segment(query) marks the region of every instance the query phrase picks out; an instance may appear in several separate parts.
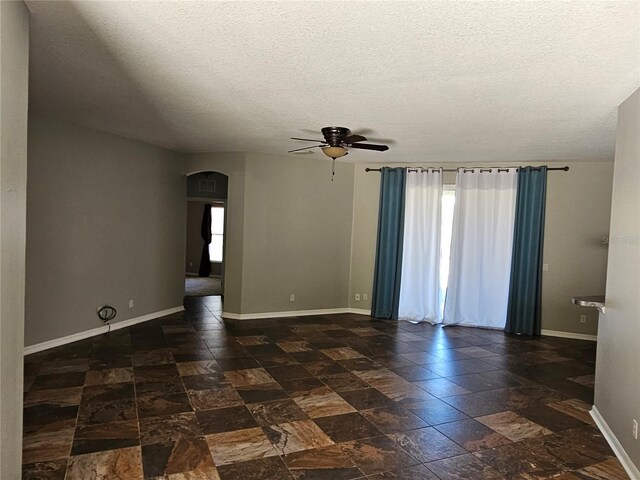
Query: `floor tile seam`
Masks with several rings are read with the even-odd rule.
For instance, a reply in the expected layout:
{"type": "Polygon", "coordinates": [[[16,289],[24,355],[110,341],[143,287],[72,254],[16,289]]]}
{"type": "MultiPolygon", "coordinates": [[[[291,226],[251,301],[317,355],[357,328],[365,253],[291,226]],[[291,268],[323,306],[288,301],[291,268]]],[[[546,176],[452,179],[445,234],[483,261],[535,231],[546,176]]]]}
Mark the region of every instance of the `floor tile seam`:
{"type": "MultiPolygon", "coordinates": [[[[24,463],[24,458],[21,465],[23,466],[27,465],[40,463],[43,462],[49,462],[60,461],[64,460],[68,466],[68,461],[69,463],[71,457],[70,455],[70,451],[67,456],[60,457],[53,459],[49,460],[32,462],[28,463],[24,463]]],[[[73,437],[72,435],[72,440],[71,444],[73,444],[73,437]]],[[[67,467],[65,467],[65,473],[67,468],[67,467]]],[[[24,442],[23,444],[23,449],[24,447],[24,442]]]]}
{"type": "MultiPolygon", "coordinates": [[[[432,428],[433,428],[441,434],[462,448],[467,452],[470,453],[474,453],[470,451],[465,447],[465,446],[458,441],[448,435],[444,432],[437,428],[437,427],[443,425],[447,425],[445,424],[441,424],[437,425],[433,425],[432,428]]],[[[456,423],[454,422],[448,422],[451,423],[456,423]]]]}
{"type": "MultiPolygon", "coordinates": [[[[199,331],[196,330],[197,334],[200,339],[204,344],[207,349],[207,351],[211,354],[211,358],[216,362],[216,365],[218,365],[218,360],[214,354],[213,353],[212,348],[214,348],[215,347],[210,347],[202,336],[199,331]]],[[[227,335],[227,327],[223,322],[222,325],[224,328],[225,335],[227,335]]]]}
{"type": "MultiPolygon", "coordinates": [[[[136,445],[131,445],[126,447],[108,448],[104,450],[100,450],[78,454],[79,455],[70,455],[69,459],[76,457],[76,456],[87,455],[94,453],[100,453],[115,450],[119,450],[123,448],[129,448],[142,447],[140,439],[140,429],[138,424],[138,436],[136,445]]],[[[111,422],[89,425],[89,427],[95,427],[93,426],[99,427],[105,425],[110,425],[118,423],[125,423],[133,421],[131,420],[125,420],[127,421],[111,422]]],[[[72,448],[75,441],[75,431],[74,436],[72,443],[72,448]]],[[[85,440],[96,440],[94,439],[79,439],[80,441],[85,440]]],[[[112,440],[118,440],[117,438],[112,440]]],[[[101,438],[97,440],[102,440],[101,438]]]]}
{"type": "MultiPolygon", "coordinates": [[[[244,404],[247,409],[258,426],[258,427],[262,429],[266,437],[266,431],[264,431],[264,427],[265,428],[272,425],[266,425],[266,426],[261,423],[258,418],[251,409],[246,406],[246,404],[244,404]]],[[[261,402],[256,402],[252,405],[258,404],[264,405],[265,403],[276,402],[280,400],[271,400],[273,401],[261,402]]],[[[281,422],[284,423],[291,423],[289,422],[281,422]]],[[[277,424],[272,424],[275,425],[279,425],[277,424]]]]}
{"type": "MultiPolygon", "coordinates": [[[[403,452],[409,456],[411,458],[416,461],[416,464],[412,465],[412,466],[420,464],[422,464],[422,462],[417,458],[400,445],[397,441],[390,437],[390,434],[383,433],[382,437],[383,436],[387,438],[389,440],[395,445],[403,452]]],[[[375,437],[368,437],[371,438],[377,438],[375,437]]],[[[426,428],[428,427],[423,427],[426,428]]]]}
{"type": "MultiPolygon", "coordinates": [[[[411,382],[413,385],[422,390],[426,393],[432,396],[437,399],[441,399],[453,396],[459,395],[463,395],[469,393],[476,393],[472,391],[467,391],[467,393],[454,393],[445,395],[441,394],[437,394],[430,391],[425,387],[415,384],[419,382],[411,382]]],[[[455,384],[461,388],[466,388],[457,384],[455,384]]],[[[439,378],[446,379],[445,377],[441,377],[439,378]]],[[[429,380],[433,380],[435,379],[431,379],[429,380]]]]}
{"type": "MultiPolygon", "coordinates": [[[[477,415],[475,418],[474,416],[467,413],[453,405],[447,402],[445,399],[454,396],[458,396],[456,395],[452,395],[452,396],[440,398],[436,399],[439,400],[445,403],[450,407],[467,417],[475,419],[477,417],[483,415],[477,415]]],[[[444,422],[447,423],[453,423],[451,422],[444,422]]],[[[466,395],[470,395],[468,394],[463,394],[466,395]]],[[[470,392],[473,393],[475,392],[470,392]]]]}
{"type": "MultiPolygon", "coordinates": [[[[369,384],[365,381],[361,379],[360,380],[364,382],[367,386],[366,388],[360,388],[352,390],[350,390],[342,392],[335,392],[346,401],[349,403],[340,393],[349,393],[362,390],[366,390],[367,388],[375,390],[377,392],[382,395],[390,401],[396,403],[395,401],[388,397],[383,393],[379,390],[369,384]]],[[[354,406],[359,413],[361,410],[354,406]]],[[[380,408],[378,407],[373,407],[376,408],[380,408]]]]}
{"type": "MultiPolygon", "coordinates": [[[[390,400],[396,402],[381,391],[381,390],[376,387],[370,382],[364,379],[354,371],[350,372],[357,377],[371,388],[375,389],[377,391],[383,395],[390,400]]],[[[412,382],[407,382],[410,383],[412,382]]]]}
{"type": "MultiPolygon", "coordinates": [[[[199,422],[197,418],[197,415],[195,414],[196,410],[193,405],[191,398],[185,384],[184,383],[184,378],[183,376],[179,374],[180,382],[182,386],[184,393],[186,396],[188,401],[191,408],[191,412],[195,415],[196,415],[196,420],[199,425],[199,422]]],[[[176,370],[177,368],[177,363],[176,365],[176,370]]]]}
{"type": "Polygon", "coordinates": [[[491,465],[486,462],[482,459],[470,452],[467,453],[463,454],[432,461],[423,463],[424,466],[439,479],[443,478],[439,476],[434,471],[429,468],[429,464],[433,464],[441,461],[446,460],[454,459],[460,457],[469,455],[473,455],[477,461],[479,461],[487,467],[493,470],[502,476],[502,473],[491,465]]]}
{"type": "MultiPolygon", "coordinates": [[[[260,366],[256,368],[261,368],[267,372],[273,379],[276,384],[284,391],[282,386],[279,381],[272,376],[266,368],[260,362],[257,357],[258,355],[253,354],[248,351],[250,358],[254,361],[260,366]]],[[[282,366],[296,365],[300,366],[304,368],[304,365],[298,362],[299,363],[293,364],[281,365],[277,365],[268,368],[276,368],[282,366]]],[[[286,352],[282,351],[281,353],[273,354],[276,355],[290,355],[286,352]]],[[[305,369],[312,377],[312,378],[316,378],[309,371],[305,369]]],[[[290,381],[297,380],[301,380],[299,379],[294,379],[290,381]]],[[[291,395],[285,391],[289,396],[291,395]]],[[[259,401],[255,403],[260,403],[259,401]]]]}
{"type": "MultiPolygon", "coordinates": [[[[514,443],[518,443],[523,442],[530,440],[537,440],[550,435],[555,435],[559,432],[555,432],[520,415],[512,410],[508,412],[513,413],[538,427],[540,427],[548,433],[542,433],[542,435],[538,435],[534,436],[524,437],[517,440],[513,440],[504,434],[490,426],[482,422],[476,418],[476,420],[495,432],[514,443]]],[[[508,413],[506,412],[499,412],[502,413],[508,413]]],[[[491,416],[490,414],[485,416],[491,416]]]]}
{"type": "MultiPolygon", "coordinates": [[[[127,423],[134,422],[134,419],[130,419],[128,420],[123,420],[104,422],[87,425],[79,425],[78,428],[84,428],[99,427],[107,425],[118,425],[127,423]]],[[[138,419],[135,419],[135,422],[138,423],[138,419]]]]}
{"type": "Polygon", "coordinates": [[[140,418],[138,410],[138,395],[137,388],[135,380],[135,376],[133,376],[133,365],[132,368],[132,376],[134,380],[133,382],[134,396],[134,401],[136,417],[136,423],[138,431],[138,447],[140,450],[140,469],[143,473],[144,478],[144,472],[142,454],[141,430],[140,423],[140,418]]]}
{"type": "MultiPolygon", "coordinates": [[[[262,457],[254,459],[245,460],[228,463],[217,466],[214,459],[214,465],[216,469],[230,465],[238,465],[242,463],[252,462],[254,461],[261,460],[269,458],[278,458],[282,463],[292,479],[296,479],[292,471],[289,467],[284,459],[285,454],[279,454],[273,445],[274,444],[270,444],[276,453],[276,455],[272,455],[267,457],[262,457]]],[[[267,436],[267,440],[271,443],[271,442],[267,436]]],[[[299,453],[297,452],[291,452],[294,453],[299,453]]]]}
{"type": "MultiPolygon", "coordinates": [[[[80,399],[80,403],[77,411],[73,429],[74,429],[73,433],[69,447],[67,458],[67,471],[68,469],[68,465],[70,461],[71,457],[71,453],[73,449],[73,445],[75,441],[76,433],[78,429],[78,424],[81,410],[82,406],[82,398],[84,395],[85,383],[83,382],[81,395],[80,399]]],[[[85,375],[85,382],[86,380],[86,373],[85,375]]],[[[65,476],[66,478],[66,471],[65,476]]]]}
{"type": "MultiPolygon", "coordinates": [[[[549,462],[557,469],[549,475],[552,475],[544,478],[553,478],[558,473],[566,473],[572,471],[576,471],[580,469],[565,468],[564,466],[566,462],[560,459],[554,455],[552,455],[554,459],[549,462]]],[[[535,438],[529,438],[516,441],[511,443],[513,444],[508,444],[496,447],[491,450],[498,449],[504,447],[508,447],[512,445],[524,444],[531,440],[535,440],[535,438]]],[[[488,463],[478,456],[477,454],[483,452],[482,451],[478,452],[474,452],[473,455],[484,463],[488,463]]],[[[489,464],[490,467],[502,474],[502,471],[495,467],[489,464]]],[[[595,463],[590,465],[597,464],[595,463]]]]}
{"type": "MultiPolygon", "coordinates": [[[[281,454],[283,455],[278,455],[280,459],[281,463],[282,462],[289,473],[292,479],[295,479],[295,476],[293,471],[289,466],[285,460],[285,454],[281,454]]],[[[296,452],[291,452],[294,453],[298,453],[296,452]]]]}
{"type": "Polygon", "coordinates": [[[334,446],[341,450],[341,454],[347,457],[355,468],[363,475],[356,477],[351,480],[366,479],[370,478],[361,469],[357,464],[351,457],[347,455],[340,449],[340,445],[344,443],[356,442],[370,438],[374,438],[382,436],[387,436],[382,432],[381,435],[377,435],[369,437],[360,438],[355,440],[351,440],[342,442],[335,442],[325,433],[329,439],[333,442],[331,445],[327,445],[323,447],[317,447],[312,449],[302,450],[288,454],[279,455],[293,478],[295,478],[295,476],[284,459],[285,456],[290,454],[303,452],[316,449],[329,447],[334,446]]]}
{"type": "MultiPolygon", "coordinates": [[[[428,467],[429,463],[433,463],[440,460],[436,460],[436,461],[421,463],[420,465],[425,467],[431,474],[435,476],[438,480],[448,480],[446,477],[443,479],[443,477],[439,476],[432,470],[428,467]]],[[[456,458],[454,457],[449,457],[452,458],[456,458]]]]}

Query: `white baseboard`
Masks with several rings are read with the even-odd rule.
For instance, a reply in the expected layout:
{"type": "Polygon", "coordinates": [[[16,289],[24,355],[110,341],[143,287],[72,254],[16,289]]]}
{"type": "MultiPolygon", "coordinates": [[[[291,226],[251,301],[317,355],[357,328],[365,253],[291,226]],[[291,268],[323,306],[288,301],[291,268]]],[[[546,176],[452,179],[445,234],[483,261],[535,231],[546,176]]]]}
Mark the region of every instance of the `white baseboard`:
{"type": "Polygon", "coordinates": [[[590,341],[597,341],[597,336],[595,335],[582,334],[570,332],[550,330],[541,329],[541,335],[545,336],[550,336],[564,338],[576,339],[590,341]]]}
{"type": "MultiPolygon", "coordinates": [[[[80,340],[103,334],[109,332],[109,325],[99,327],[59,338],[33,345],[28,346],[24,348],[24,355],[27,355],[70,343],[80,340]]],[[[164,316],[185,310],[183,306],[172,308],[125,320],[111,324],[111,331],[117,330],[164,316]]]]}
{"type": "Polygon", "coordinates": [[[632,480],[640,480],[640,470],[635,466],[626,452],[615,436],[606,422],[596,407],[597,406],[593,406],[590,413],[596,424],[619,460],[627,473],[632,480]]]}
{"type": "MultiPolygon", "coordinates": [[[[246,320],[289,317],[301,316],[324,315],[350,313],[371,316],[371,310],[354,308],[336,308],[334,309],[323,309],[309,310],[255,313],[240,314],[229,312],[223,312],[221,317],[236,320],[246,320]]],[[[597,341],[597,336],[568,332],[549,330],[541,330],[542,335],[591,341],[597,341]]]]}
{"type": "Polygon", "coordinates": [[[264,319],[269,318],[276,318],[300,316],[325,315],[336,314],[352,313],[366,315],[370,315],[370,311],[362,309],[342,308],[336,308],[332,309],[324,309],[306,310],[294,311],[272,312],[256,313],[240,314],[228,312],[223,312],[222,317],[230,319],[239,320],[264,319]]]}
{"type": "Polygon", "coordinates": [[[335,309],[324,309],[306,310],[294,311],[272,312],[256,313],[240,314],[228,312],[223,312],[222,317],[230,319],[241,320],[276,318],[302,316],[321,315],[334,314],[349,313],[349,308],[337,308],[335,309]]]}

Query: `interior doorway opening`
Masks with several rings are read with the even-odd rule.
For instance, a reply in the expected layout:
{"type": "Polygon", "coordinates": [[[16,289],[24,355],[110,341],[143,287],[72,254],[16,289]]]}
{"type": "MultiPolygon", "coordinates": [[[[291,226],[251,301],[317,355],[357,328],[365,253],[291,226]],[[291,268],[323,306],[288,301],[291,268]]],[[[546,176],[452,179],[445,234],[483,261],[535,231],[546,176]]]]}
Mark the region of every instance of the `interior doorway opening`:
{"type": "Polygon", "coordinates": [[[218,172],[209,171],[192,174],[187,177],[187,207],[185,269],[185,297],[200,297],[219,296],[222,300],[224,293],[225,247],[228,177],[218,172]]]}

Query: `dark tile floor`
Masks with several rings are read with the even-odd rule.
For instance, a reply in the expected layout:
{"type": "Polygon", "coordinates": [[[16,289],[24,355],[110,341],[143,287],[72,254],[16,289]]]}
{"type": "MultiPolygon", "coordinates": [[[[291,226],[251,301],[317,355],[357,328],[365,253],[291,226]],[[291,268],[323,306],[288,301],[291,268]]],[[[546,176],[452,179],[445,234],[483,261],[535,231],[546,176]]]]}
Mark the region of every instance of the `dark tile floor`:
{"type": "Polygon", "coordinates": [[[628,478],[589,416],[593,393],[595,343],[547,337],[533,339],[510,336],[494,331],[379,321],[353,314],[247,321],[221,321],[219,297],[188,298],[187,311],[26,357],[25,363],[23,479],[166,479],[170,480],[349,479],[393,480],[432,479],[619,479],[628,478]]]}

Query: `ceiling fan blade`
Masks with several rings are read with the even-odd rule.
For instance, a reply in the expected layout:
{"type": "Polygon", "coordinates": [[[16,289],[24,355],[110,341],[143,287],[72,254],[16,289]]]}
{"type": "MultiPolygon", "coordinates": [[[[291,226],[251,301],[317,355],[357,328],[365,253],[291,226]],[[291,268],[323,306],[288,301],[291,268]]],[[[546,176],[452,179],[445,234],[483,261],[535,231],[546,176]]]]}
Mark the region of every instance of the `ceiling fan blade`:
{"type": "Polygon", "coordinates": [[[362,144],[363,143],[361,143],[356,143],[349,145],[349,148],[363,149],[368,150],[381,151],[385,151],[389,149],[390,148],[386,145],[362,144]]]}
{"type": "Polygon", "coordinates": [[[371,142],[373,142],[383,144],[394,145],[397,143],[394,139],[374,137],[370,137],[367,139],[371,142]]]}
{"type": "Polygon", "coordinates": [[[365,135],[375,133],[373,129],[369,128],[361,128],[353,130],[352,129],[352,134],[363,135],[365,135]]]}
{"type": "Polygon", "coordinates": [[[318,140],[301,138],[293,137],[291,137],[291,139],[296,140],[306,141],[318,143],[326,143],[326,141],[322,140],[323,141],[318,140]]]}
{"type": "Polygon", "coordinates": [[[353,134],[348,136],[343,139],[343,142],[347,144],[352,144],[356,142],[360,142],[365,141],[368,139],[366,137],[359,135],[358,135],[353,134]]]}
{"type": "Polygon", "coordinates": [[[323,145],[313,145],[315,146],[305,147],[288,151],[287,153],[291,153],[309,149],[321,147],[323,145]]]}

